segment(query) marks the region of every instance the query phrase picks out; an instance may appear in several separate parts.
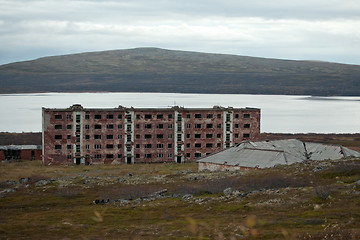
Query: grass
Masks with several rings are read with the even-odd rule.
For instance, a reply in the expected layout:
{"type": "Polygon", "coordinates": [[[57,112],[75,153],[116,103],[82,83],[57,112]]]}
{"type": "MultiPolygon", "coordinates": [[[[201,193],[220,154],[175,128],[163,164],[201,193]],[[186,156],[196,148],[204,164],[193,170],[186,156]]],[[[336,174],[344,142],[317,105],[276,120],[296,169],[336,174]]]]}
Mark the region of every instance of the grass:
{"type": "MultiPolygon", "coordinates": [[[[194,239],[356,239],[360,237],[360,212],[359,189],[352,187],[353,183],[337,182],[343,175],[343,164],[358,164],[359,160],[349,160],[345,163],[333,161],[329,168],[316,173],[311,171],[317,166],[317,162],[238,173],[196,173],[196,164],[111,165],[89,166],[54,166],[44,167],[39,162],[33,161],[18,163],[0,163],[0,191],[7,188],[15,188],[15,192],[5,194],[0,200],[0,239],[21,239],[25,238],[54,239],[177,239],[181,238],[194,239]],[[113,203],[102,205],[91,204],[96,199],[107,198],[114,199],[136,199],[157,191],[168,188],[167,197],[145,201],[132,201],[124,205],[113,203]],[[55,178],[51,184],[35,188],[35,181],[28,184],[6,185],[5,180],[17,180],[21,177],[55,178]],[[248,195],[239,197],[233,196],[225,197],[221,191],[230,186],[248,195]],[[181,195],[192,192],[193,196],[189,201],[183,201],[181,195]],[[328,177],[325,172],[338,168],[336,176],[328,177]],[[192,175],[203,175],[197,180],[189,180],[192,175]],[[68,182],[60,182],[57,178],[69,177],[68,182]],[[114,181],[120,178],[126,178],[126,182],[114,181]],[[168,197],[173,194],[180,194],[180,197],[168,197]],[[134,175],[128,178],[128,172],[134,175]],[[160,176],[161,182],[155,179],[160,176]],[[88,184],[83,183],[90,179],[88,184]]],[[[355,173],[350,176],[355,179],[360,176],[355,173]]]]}

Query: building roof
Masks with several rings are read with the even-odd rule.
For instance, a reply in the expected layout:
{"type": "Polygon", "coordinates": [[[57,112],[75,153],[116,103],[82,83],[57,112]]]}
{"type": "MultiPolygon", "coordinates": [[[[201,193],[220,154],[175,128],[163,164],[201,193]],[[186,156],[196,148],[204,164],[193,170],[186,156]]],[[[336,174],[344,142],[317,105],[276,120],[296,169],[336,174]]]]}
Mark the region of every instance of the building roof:
{"type": "Polygon", "coordinates": [[[41,145],[0,145],[0,150],[40,150],[42,149],[41,145]]]}
{"type": "Polygon", "coordinates": [[[291,139],[287,140],[266,141],[256,142],[243,142],[233,147],[205,157],[198,160],[198,162],[229,165],[230,166],[237,166],[253,168],[268,168],[277,165],[289,165],[297,162],[301,162],[307,160],[334,160],[349,157],[355,157],[360,158],[360,153],[342,146],[327,145],[318,143],[303,142],[296,139],[291,139]]]}
{"type": "Polygon", "coordinates": [[[168,111],[211,111],[209,110],[216,111],[228,111],[235,110],[258,111],[261,109],[248,107],[242,108],[225,107],[219,106],[214,106],[211,108],[185,108],[180,106],[176,106],[165,108],[143,108],[125,107],[120,105],[116,108],[85,108],[81,105],[79,104],[75,104],[67,108],[43,108],[44,111],[59,111],[57,112],[69,111],[117,111],[115,112],[122,111],[157,111],[161,112],[168,111]]]}

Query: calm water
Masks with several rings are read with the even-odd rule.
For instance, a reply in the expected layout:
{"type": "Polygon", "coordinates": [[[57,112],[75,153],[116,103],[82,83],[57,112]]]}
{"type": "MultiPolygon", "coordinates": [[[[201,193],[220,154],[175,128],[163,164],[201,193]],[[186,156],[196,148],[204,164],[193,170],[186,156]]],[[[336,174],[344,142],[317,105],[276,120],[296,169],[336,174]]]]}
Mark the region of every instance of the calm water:
{"type": "Polygon", "coordinates": [[[360,133],[360,97],[325,97],[265,95],[223,94],[187,94],[165,93],[43,93],[39,94],[0,94],[0,132],[36,132],[41,131],[41,107],[54,108],[63,108],[68,107],[73,104],[79,103],[88,108],[112,108],[122,105],[126,107],[170,107],[175,105],[187,107],[211,107],[215,105],[238,107],[252,107],[261,108],[261,132],[302,133],[360,133]]]}

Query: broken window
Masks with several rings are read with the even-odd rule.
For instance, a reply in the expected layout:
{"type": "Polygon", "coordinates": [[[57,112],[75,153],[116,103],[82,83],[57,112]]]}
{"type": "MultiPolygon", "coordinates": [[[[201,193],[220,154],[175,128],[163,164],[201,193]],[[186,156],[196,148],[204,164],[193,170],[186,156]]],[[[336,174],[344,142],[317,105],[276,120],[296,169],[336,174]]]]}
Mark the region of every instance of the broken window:
{"type": "Polygon", "coordinates": [[[118,127],[118,129],[122,129],[123,128],[122,124],[119,124],[118,127]]]}
{"type": "Polygon", "coordinates": [[[136,116],[136,119],[140,119],[141,117],[138,113],[136,116]]]}
{"type": "Polygon", "coordinates": [[[180,145],[177,145],[177,149],[178,151],[182,151],[182,145],[178,144],[180,145]]]}
{"type": "Polygon", "coordinates": [[[173,125],[172,124],[168,124],[168,129],[172,129],[173,127],[173,125]]]}
{"type": "Polygon", "coordinates": [[[173,117],[173,115],[172,114],[168,114],[168,119],[172,119],[173,117]]]}
{"type": "Polygon", "coordinates": [[[55,139],[59,140],[62,139],[62,135],[55,135],[55,139]]]}
{"type": "Polygon", "coordinates": [[[151,129],[152,128],[152,124],[145,124],[144,127],[146,129],[151,129]]]}
{"type": "Polygon", "coordinates": [[[234,134],[235,139],[236,138],[239,138],[239,134],[235,133],[237,134],[234,134]]]}
{"type": "Polygon", "coordinates": [[[195,134],[195,138],[201,138],[201,134],[195,134]]]}
{"type": "Polygon", "coordinates": [[[101,119],[103,117],[99,114],[97,114],[93,117],[96,119],[101,119]]]}
{"type": "Polygon", "coordinates": [[[140,129],[140,124],[136,124],[135,128],[136,126],[136,129],[140,129]]]}
{"type": "Polygon", "coordinates": [[[162,114],[158,114],[157,117],[157,119],[163,119],[163,115],[162,114]]]}
{"type": "Polygon", "coordinates": [[[85,125],[85,129],[88,130],[90,129],[90,125],[85,125]]]}
{"type": "Polygon", "coordinates": [[[186,138],[189,139],[190,139],[191,135],[190,134],[186,134],[186,138]]]}
{"type": "Polygon", "coordinates": [[[127,135],[127,140],[126,138],[127,142],[131,142],[132,140],[132,136],[131,135],[127,135]]]}
{"type": "Polygon", "coordinates": [[[190,158],[191,154],[190,156],[190,153],[186,153],[186,157],[190,158]]]}
{"type": "Polygon", "coordinates": [[[217,143],[217,147],[221,148],[219,147],[221,147],[221,143],[217,143]]]}
{"type": "Polygon", "coordinates": [[[109,159],[110,159],[114,158],[113,154],[106,154],[106,158],[109,159]]]}
{"type": "Polygon", "coordinates": [[[119,144],[117,145],[118,149],[122,149],[122,144],[119,144]]]}
{"type": "Polygon", "coordinates": [[[239,124],[234,124],[234,128],[236,129],[239,128],[239,124]]]}
{"type": "Polygon", "coordinates": [[[93,128],[97,129],[101,129],[101,125],[97,124],[93,126],[95,127],[93,128]]]}
{"type": "Polygon", "coordinates": [[[58,120],[62,119],[62,115],[61,114],[57,114],[56,116],[55,114],[55,119],[58,120]]]}
{"type": "Polygon", "coordinates": [[[168,144],[168,149],[172,149],[172,144],[168,144]]]}
{"type": "Polygon", "coordinates": [[[85,135],[85,139],[88,140],[90,139],[90,135],[85,135]]]}
{"type": "Polygon", "coordinates": [[[195,124],[195,128],[201,128],[202,125],[200,124],[195,124]]]}
{"type": "Polygon", "coordinates": [[[101,139],[101,135],[94,135],[94,139],[101,139]]]}
{"type": "Polygon", "coordinates": [[[219,134],[221,133],[217,134],[217,138],[221,138],[221,134],[219,134]]]}
{"type": "Polygon", "coordinates": [[[207,139],[211,138],[210,139],[213,138],[213,134],[206,134],[206,138],[209,138],[207,139]]]}
{"type": "Polygon", "coordinates": [[[213,118],[213,114],[207,114],[207,118],[209,119],[213,118]]]}
{"type": "Polygon", "coordinates": [[[244,133],[243,136],[243,138],[250,138],[250,134],[248,133],[244,133]]]}
{"type": "Polygon", "coordinates": [[[206,148],[212,148],[213,146],[213,144],[211,143],[206,143],[206,148]]]}
{"type": "Polygon", "coordinates": [[[67,155],[67,159],[69,160],[73,158],[72,157],[71,155],[67,155]]]}
{"type": "Polygon", "coordinates": [[[112,144],[107,144],[106,147],[108,149],[113,149],[114,147],[114,145],[112,144]]]}
{"type": "Polygon", "coordinates": [[[136,154],[135,156],[136,158],[140,158],[140,154],[136,154]]]}
{"type": "Polygon", "coordinates": [[[173,154],[172,156],[172,153],[169,153],[168,156],[168,158],[172,158],[173,154]]]}
{"type": "Polygon", "coordinates": [[[145,134],[144,138],[147,139],[151,139],[152,137],[152,135],[150,134],[145,134]]]}
{"type": "Polygon", "coordinates": [[[140,144],[136,144],[135,147],[137,149],[141,148],[140,147],[140,144]]]}
{"type": "Polygon", "coordinates": [[[126,116],[127,120],[127,121],[131,121],[132,119],[132,118],[131,114],[129,114],[126,116]]]}
{"type": "Polygon", "coordinates": [[[163,134],[157,134],[157,138],[160,139],[164,138],[163,137],[163,134]]]}
{"type": "Polygon", "coordinates": [[[157,127],[159,129],[163,129],[163,124],[158,124],[157,127]]]}
{"type": "Polygon", "coordinates": [[[122,154],[118,154],[118,158],[121,159],[122,158],[122,154]]]}
{"type": "Polygon", "coordinates": [[[85,119],[90,119],[90,115],[86,114],[85,117],[85,119]]]}
{"type": "Polygon", "coordinates": [[[181,124],[178,124],[177,127],[177,131],[181,131],[182,129],[182,128],[181,124]]]}
{"type": "Polygon", "coordinates": [[[147,149],[152,148],[152,144],[145,144],[144,148],[145,147],[147,149]]]}
{"type": "Polygon", "coordinates": [[[221,124],[217,124],[217,128],[221,128],[221,124]]]}
{"type": "Polygon", "coordinates": [[[125,127],[127,127],[127,131],[130,132],[131,132],[131,125],[129,124],[125,127]]]}
{"type": "Polygon", "coordinates": [[[114,129],[114,125],[110,124],[109,124],[105,126],[107,127],[105,128],[110,129],[114,129]]]}
{"type": "Polygon", "coordinates": [[[67,139],[70,140],[71,139],[71,135],[67,135],[67,139]]]}
{"type": "Polygon", "coordinates": [[[113,139],[113,135],[106,135],[106,139],[110,140],[113,139]]]}
{"type": "Polygon", "coordinates": [[[186,148],[190,148],[190,143],[187,143],[186,146],[186,148]]]}
{"type": "Polygon", "coordinates": [[[136,134],[136,139],[140,139],[140,134],[136,134]]]}
{"type": "Polygon", "coordinates": [[[195,148],[201,148],[201,143],[195,143],[194,147],[195,145],[195,148]]]}
{"type": "Polygon", "coordinates": [[[195,153],[194,156],[196,158],[200,158],[201,157],[201,153],[195,153]]]}
{"type": "Polygon", "coordinates": [[[210,129],[213,128],[213,124],[207,124],[206,127],[210,129]]]}
{"type": "Polygon", "coordinates": [[[144,118],[147,119],[152,119],[152,115],[150,114],[145,114],[144,118]]]}

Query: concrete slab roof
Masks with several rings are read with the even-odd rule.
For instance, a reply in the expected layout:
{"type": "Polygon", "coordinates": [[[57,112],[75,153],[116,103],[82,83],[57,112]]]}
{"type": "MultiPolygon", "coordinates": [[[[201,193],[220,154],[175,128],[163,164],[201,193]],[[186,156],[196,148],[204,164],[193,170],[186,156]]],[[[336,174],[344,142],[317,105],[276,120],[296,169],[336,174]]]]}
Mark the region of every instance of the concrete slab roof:
{"type": "Polygon", "coordinates": [[[350,149],[341,146],[337,146],[306,142],[295,139],[290,139],[288,140],[265,141],[259,142],[243,142],[235,146],[211,155],[209,155],[198,160],[198,162],[221,164],[232,166],[237,166],[255,168],[268,168],[277,165],[289,165],[297,162],[301,162],[307,160],[334,160],[349,157],[353,157],[360,158],[360,153],[350,149]]]}

